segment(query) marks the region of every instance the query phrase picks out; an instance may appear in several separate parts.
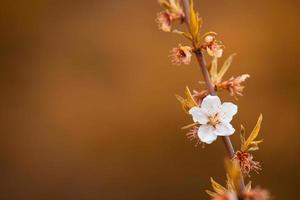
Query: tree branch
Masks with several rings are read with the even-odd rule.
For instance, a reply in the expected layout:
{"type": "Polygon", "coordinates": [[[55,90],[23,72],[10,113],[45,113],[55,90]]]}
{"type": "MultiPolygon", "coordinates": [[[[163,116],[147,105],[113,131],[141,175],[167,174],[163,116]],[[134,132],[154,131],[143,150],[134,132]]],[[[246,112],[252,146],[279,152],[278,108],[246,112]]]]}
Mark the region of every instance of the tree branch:
{"type": "MultiPolygon", "coordinates": [[[[202,50],[196,47],[196,43],[192,45],[197,49],[194,52],[196,56],[198,62],[207,87],[210,94],[211,95],[217,95],[215,89],[215,88],[211,81],[209,73],[207,67],[206,61],[204,56],[202,50]]],[[[223,136],[222,139],[228,155],[231,160],[234,156],[235,152],[229,136],[223,136]]],[[[188,30],[190,31],[190,9],[189,0],[181,0],[183,7],[183,8],[185,15],[185,21],[187,25],[188,30]]],[[[244,190],[245,186],[243,176],[241,176],[241,190],[244,190]]]]}

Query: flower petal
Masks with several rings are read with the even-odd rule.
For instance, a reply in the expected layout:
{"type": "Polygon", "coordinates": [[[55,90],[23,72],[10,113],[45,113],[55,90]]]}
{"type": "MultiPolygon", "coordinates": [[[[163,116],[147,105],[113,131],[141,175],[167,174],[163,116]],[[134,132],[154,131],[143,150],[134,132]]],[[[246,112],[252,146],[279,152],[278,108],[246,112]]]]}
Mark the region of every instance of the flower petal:
{"type": "Polygon", "coordinates": [[[208,95],[208,96],[204,98],[201,104],[201,109],[205,112],[210,116],[211,116],[217,112],[219,112],[221,106],[221,102],[219,97],[218,96],[214,96],[208,95]]]}
{"type": "Polygon", "coordinates": [[[235,131],[235,130],[230,123],[220,123],[216,125],[216,129],[215,134],[218,136],[227,136],[232,135],[235,131]]]}
{"type": "Polygon", "coordinates": [[[232,103],[226,102],[222,104],[221,109],[219,115],[219,120],[224,123],[229,123],[232,119],[235,114],[236,114],[238,109],[236,105],[232,103]]]}
{"type": "Polygon", "coordinates": [[[191,114],[193,118],[193,121],[196,122],[200,123],[201,124],[207,124],[208,120],[209,121],[208,117],[206,113],[202,111],[202,109],[198,107],[194,107],[189,110],[189,114],[191,114]]]}
{"type": "Polygon", "coordinates": [[[223,53],[223,50],[221,49],[219,49],[215,51],[215,56],[218,58],[222,57],[223,53]]]}
{"type": "Polygon", "coordinates": [[[202,142],[209,144],[210,144],[217,139],[217,135],[215,133],[215,128],[213,126],[209,125],[201,125],[198,130],[198,136],[202,142]]]}

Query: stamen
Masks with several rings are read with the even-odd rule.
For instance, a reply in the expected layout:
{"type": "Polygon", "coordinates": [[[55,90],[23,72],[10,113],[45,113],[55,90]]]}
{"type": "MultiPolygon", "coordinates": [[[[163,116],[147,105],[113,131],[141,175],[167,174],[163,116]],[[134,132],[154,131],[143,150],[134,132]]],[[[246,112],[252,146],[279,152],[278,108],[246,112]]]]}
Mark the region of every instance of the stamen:
{"type": "Polygon", "coordinates": [[[218,115],[218,113],[215,114],[210,117],[209,118],[209,124],[213,125],[211,126],[215,126],[219,123],[220,123],[218,115]]]}
{"type": "Polygon", "coordinates": [[[194,123],[187,125],[181,128],[183,130],[191,128],[199,124],[197,123],[194,123]]]}

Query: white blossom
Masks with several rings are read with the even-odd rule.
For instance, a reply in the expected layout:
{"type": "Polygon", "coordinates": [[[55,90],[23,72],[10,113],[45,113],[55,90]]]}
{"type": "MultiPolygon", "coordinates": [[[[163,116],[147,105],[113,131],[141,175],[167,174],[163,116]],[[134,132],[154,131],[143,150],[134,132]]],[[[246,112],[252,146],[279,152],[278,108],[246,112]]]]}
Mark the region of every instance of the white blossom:
{"type": "Polygon", "coordinates": [[[224,102],[222,105],[219,96],[213,96],[209,95],[204,98],[202,102],[200,107],[196,106],[190,109],[189,112],[193,117],[193,121],[200,124],[197,134],[201,141],[205,143],[210,144],[217,139],[217,136],[228,136],[234,134],[235,130],[230,123],[233,117],[237,112],[237,107],[234,103],[224,102]]]}

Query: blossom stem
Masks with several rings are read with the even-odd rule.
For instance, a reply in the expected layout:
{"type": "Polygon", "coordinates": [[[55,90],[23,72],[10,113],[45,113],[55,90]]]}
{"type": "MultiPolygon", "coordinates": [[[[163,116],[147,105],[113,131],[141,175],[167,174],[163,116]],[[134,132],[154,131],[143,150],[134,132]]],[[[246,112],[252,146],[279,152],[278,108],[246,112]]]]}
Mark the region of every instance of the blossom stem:
{"type": "MultiPolygon", "coordinates": [[[[210,76],[208,71],[206,62],[205,58],[201,49],[197,48],[195,42],[193,45],[195,49],[194,54],[195,52],[196,57],[198,62],[207,87],[210,94],[214,96],[217,95],[215,89],[215,88],[211,81],[210,76]]],[[[228,155],[231,160],[234,156],[235,152],[229,136],[223,136],[222,139],[226,149],[228,155]]],[[[189,0],[181,0],[182,3],[185,16],[185,21],[187,25],[188,30],[190,31],[190,9],[189,0]]],[[[245,188],[245,186],[243,176],[241,176],[240,188],[242,192],[245,188]]]]}

